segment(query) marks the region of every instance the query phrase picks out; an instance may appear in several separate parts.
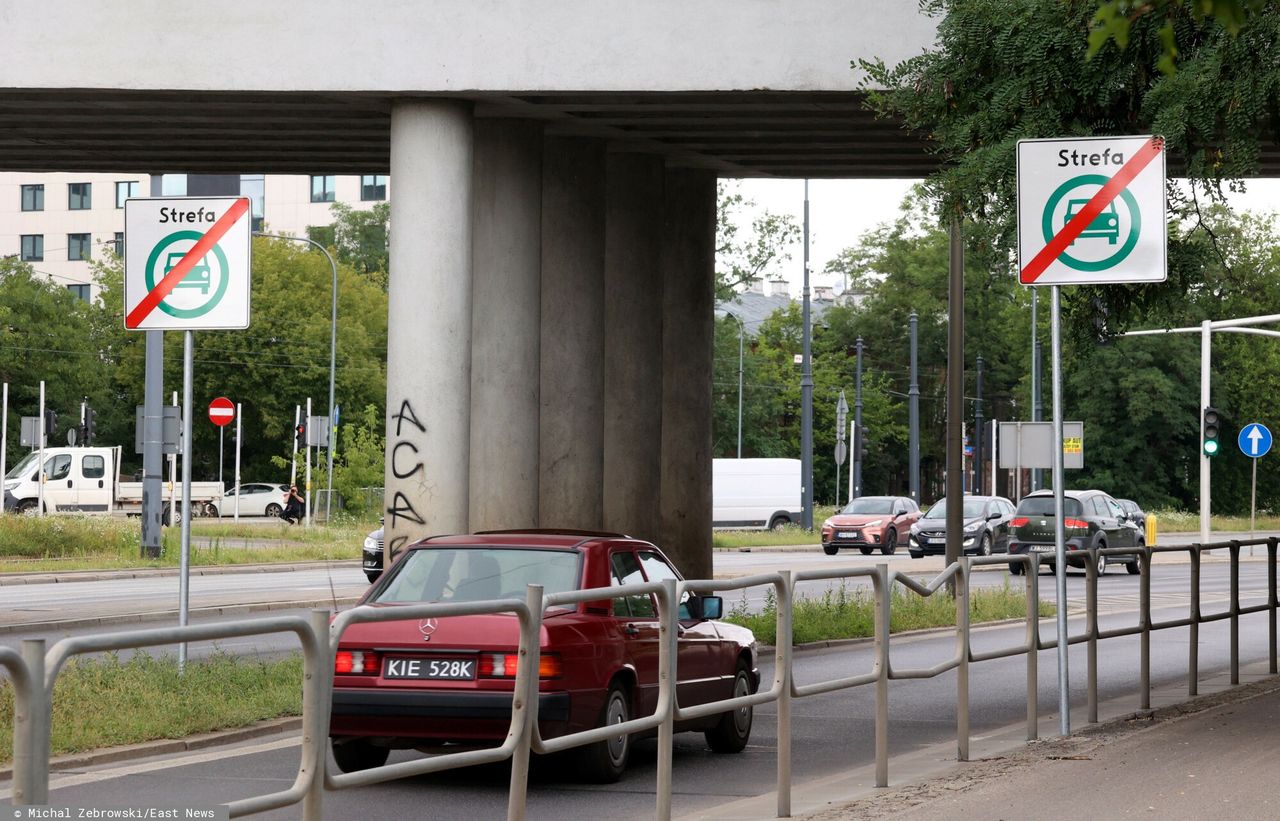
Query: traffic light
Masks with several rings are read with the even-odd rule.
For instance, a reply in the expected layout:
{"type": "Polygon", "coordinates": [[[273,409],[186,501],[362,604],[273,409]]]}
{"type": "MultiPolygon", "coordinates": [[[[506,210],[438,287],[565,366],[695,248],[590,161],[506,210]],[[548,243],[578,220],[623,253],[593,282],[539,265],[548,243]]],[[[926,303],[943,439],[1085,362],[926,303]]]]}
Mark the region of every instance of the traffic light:
{"type": "Polygon", "coordinates": [[[93,409],[86,406],[85,415],[85,421],[83,433],[83,443],[87,446],[92,445],[94,439],[96,434],[96,420],[97,412],[93,409]]]}
{"type": "Polygon", "coordinates": [[[1221,449],[1220,439],[1222,416],[1218,409],[1211,407],[1204,407],[1202,418],[1203,453],[1210,457],[1217,455],[1221,449]]]}
{"type": "Polygon", "coordinates": [[[296,445],[298,449],[304,449],[307,447],[306,430],[306,423],[300,423],[295,427],[296,441],[296,445]]]}
{"type": "Polygon", "coordinates": [[[864,425],[855,425],[853,429],[854,435],[853,452],[860,463],[864,463],[867,455],[868,439],[867,434],[869,429],[864,425]]]}
{"type": "Polygon", "coordinates": [[[56,429],[57,419],[57,413],[51,409],[45,409],[45,429],[44,431],[46,438],[54,434],[56,429]]]}

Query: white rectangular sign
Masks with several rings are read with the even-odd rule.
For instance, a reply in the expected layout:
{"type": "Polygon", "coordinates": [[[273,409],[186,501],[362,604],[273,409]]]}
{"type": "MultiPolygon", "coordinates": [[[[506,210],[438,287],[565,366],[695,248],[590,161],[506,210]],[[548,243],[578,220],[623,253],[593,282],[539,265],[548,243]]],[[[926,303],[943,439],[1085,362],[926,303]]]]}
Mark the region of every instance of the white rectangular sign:
{"type": "Polygon", "coordinates": [[[1026,140],[1017,142],[1018,263],[1021,283],[1028,285],[1055,285],[1163,282],[1167,277],[1166,253],[1165,148],[1161,137],[1139,136],[1026,140]]]}
{"type": "Polygon", "coordinates": [[[214,197],[210,198],[131,198],[125,203],[125,328],[132,330],[207,330],[244,329],[249,327],[251,214],[247,197],[214,197]]]}

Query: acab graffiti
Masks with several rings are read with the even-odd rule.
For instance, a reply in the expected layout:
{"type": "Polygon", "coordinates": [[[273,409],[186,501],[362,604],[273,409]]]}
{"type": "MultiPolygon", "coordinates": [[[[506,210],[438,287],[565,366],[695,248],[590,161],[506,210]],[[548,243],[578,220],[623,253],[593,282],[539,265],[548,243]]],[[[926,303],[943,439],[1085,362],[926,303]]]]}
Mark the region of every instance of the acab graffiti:
{"type": "MultiPolygon", "coordinates": [[[[403,399],[399,409],[391,418],[396,422],[388,461],[392,476],[397,484],[386,511],[388,535],[395,533],[403,522],[424,526],[426,520],[416,509],[410,499],[400,490],[399,485],[417,476],[419,482],[426,482],[426,468],[420,457],[419,447],[410,439],[405,437],[405,426],[409,425],[423,435],[427,434],[427,429],[418,418],[410,402],[403,399]]],[[[407,534],[399,534],[386,543],[387,551],[384,560],[388,567],[411,537],[407,534]]],[[[408,435],[413,436],[412,429],[408,435]]]]}

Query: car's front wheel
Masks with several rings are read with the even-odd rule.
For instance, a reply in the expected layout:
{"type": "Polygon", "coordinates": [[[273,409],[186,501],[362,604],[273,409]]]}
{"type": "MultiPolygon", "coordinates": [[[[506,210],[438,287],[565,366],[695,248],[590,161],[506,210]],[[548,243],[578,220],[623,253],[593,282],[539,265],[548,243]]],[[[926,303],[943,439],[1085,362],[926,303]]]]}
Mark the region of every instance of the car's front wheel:
{"type": "MultiPolygon", "coordinates": [[[[1100,553],[1097,556],[1095,564],[1096,575],[1100,577],[1105,574],[1108,562],[1106,556],[1100,553]]],[[[1099,543],[1099,550],[1103,549],[1106,547],[1105,543],[1099,543]]]]}
{"type": "Polygon", "coordinates": [[[859,549],[862,555],[866,556],[867,555],[871,555],[874,549],[870,547],[860,547],[859,549]]]}
{"type": "Polygon", "coordinates": [[[826,555],[836,555],[838,552],[838,547],[833,544],[823,545],[823,550],[826,555]]]}
{"type": "Polygon", "coordinates": [[[1012,562],[1009,565],[1010,574],[1015,576],[1022,575],[1025,569],[1024,564],[1012,562]]]}
{"type": "Polygon", "coordinates": [[[390,752],[389,748],[375,745],[363,738],[347,738],[345,739],[333,739],[331,744],[333,756],[337,765],[344,773],[348,773],[375,768],[385,764],[390,752]]]}
{"type": "MultiPolygon", "coordinates": [[[[715,727],[704,733],[708,745],[714,753],[738,753],[745,749],[749,739],[753,720],[753,708],[749,706],[723,714],[715,727]]],[[[735,676],[733,694],[734,698],[750,695],[752,691],[752,682],[750,672],[745,663],[740,661],[735,676]]]]}
{"type": "MultiPolygon", "coordinates": [[[[582,769],[585,779],[595,783],[612,783],[617,781],[625,771],[630,753],[630,736],[626,733],[582,747],[582,769]]],[[[623,723],[630,719],[630,701],[627,688],[616,682],[610,686],[602,712],[600,726],[610,726],[623,723]]]]}
{"type": "Polygon", "coordinates": [[[979,556],[990,556],[992,553],[992,540],[989,533],[983,535],[978,551],[979,556]]]}
{"type": "Polygon", "coordinates": [[[881,550],[883,555],[890,555],[894,554],[896,550],[897,536],[896,531],[890,528],[887,532],[884,545],[881,550]]]}

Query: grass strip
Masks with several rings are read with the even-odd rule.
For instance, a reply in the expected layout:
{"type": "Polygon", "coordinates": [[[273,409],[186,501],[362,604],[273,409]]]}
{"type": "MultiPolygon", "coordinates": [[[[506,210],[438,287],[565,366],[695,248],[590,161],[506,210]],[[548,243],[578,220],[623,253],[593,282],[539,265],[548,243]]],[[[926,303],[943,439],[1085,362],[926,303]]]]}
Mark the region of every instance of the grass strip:
{"type": "MultiPolygon", "coordinates": [[[[205,659],[187,661],[185,675],[178,675],[176,657],[169,655],[155,657],[140,652],[123,661],[113,654],[97,658],[72,659],[61,671],[55,687],[51,743],[52,756],[160,739],[173,739],[218,730],[242,727],[264,720],[301,714],[302,655],[298,654],[270,661],[219,653],[205,659]]],[[[0,763],[12,763],[14,692],[6,677],[0,681],[0,763]]]]}
{"type": "MultiPolygon", "coordinates": [[[[819,596],[799,595],[794,602],[792,631],[794,644],[849,638],[868,637],[874,635],[874,600],[870,590],[851,590],[843,583],[839,588],[828,590],[819,596]]],[[[954,600],[941,591],[927,598],[905,590],[895,585],[891,591],[891,632],[950,626],[956,624],[956,608],[954,600]]],[[[1000,589],[973,589],[970,593],[970,619],[972,624],[1026,617],[1026,597],[1024,589],[1011,587],[1007,582],[1000,589]]],[[[745,598],[733,607],[724,620],[750,628],[761,644],[771,645],[776,643],[777,602],[771,589],[767,592],[764,609],[757,613],[749,611],[745,598]]],[[[1046,617],[1055,614],[1055,606],[1042,600],[1039,604],[1039,617],[1046,617]]]]}

